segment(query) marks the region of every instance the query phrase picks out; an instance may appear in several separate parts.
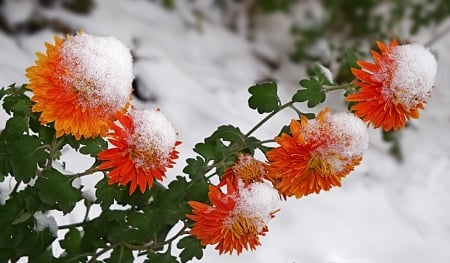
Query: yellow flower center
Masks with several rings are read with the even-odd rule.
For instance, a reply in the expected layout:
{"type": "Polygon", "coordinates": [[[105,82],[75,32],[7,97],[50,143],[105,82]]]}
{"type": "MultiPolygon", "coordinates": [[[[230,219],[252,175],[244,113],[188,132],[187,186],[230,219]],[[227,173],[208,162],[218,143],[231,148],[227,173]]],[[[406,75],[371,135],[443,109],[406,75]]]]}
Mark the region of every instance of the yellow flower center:
{"type": "Polygon", "coordinates": [[[161,163],[161,159],[159,155],[160,155],[157,149],[153,148],[143,151],[139,149],[138,149],[134,146],[135,147],[130,147],[131,151],[130,155],[133,160],[134,164],[135,162],[136,167],[141,167],[145,169],[151,169],[155,168],[155,166],[161,163]]]}
{"type": "Polygon", "coordinates": [[[242,159],[239,163],[235,164],[232,169],[235,174],[239,176],[239,177],[243,182],[247,184],[252,183],[257,181],[261,181],[262,178],[264,174],[264,168],[262,164],[262,163],[255,159],[251,158],[245,158],[247,159],[242,159]]]}
{"type": "Polygon", "coordinates": [[[250,236],[257,235],[260,229],[260,226],[265,224],[259,217],[254,215],[252,216],[245,215],[240,212],[232,212],[228,217],[226,221],[228,229],[236,236],[250,236]]]}
{"type": "Polygon", "coordinates": [[[314,170],[324,177],[327,177],[333,174],[334,170],[333,166],[328,162],[322,158],[318,157],[313,157],[310,161],[308,166],[310,170],[314,170]]]}

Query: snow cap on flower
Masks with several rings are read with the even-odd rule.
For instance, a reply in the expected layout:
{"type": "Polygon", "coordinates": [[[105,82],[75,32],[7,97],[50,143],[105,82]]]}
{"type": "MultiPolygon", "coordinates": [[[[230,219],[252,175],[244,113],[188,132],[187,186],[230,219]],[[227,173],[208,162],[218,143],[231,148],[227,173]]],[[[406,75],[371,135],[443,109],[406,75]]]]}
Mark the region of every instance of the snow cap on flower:
{"type": "Polygon", "coordinates": [[[130,112],[130,116],[133,121],[133,126],[134,132],[128,139],[128,143],[134,147],[137,152],[146,153],[141,156],[137,155],[135,162],[135,165],[148,168],[149,169],[154,168],[154,165],[159,165],[159,163],[151,162],[145,157],[154,157],[160,162],[165,162],[167,157],[173,149],[176,142],[177,133],[171,124],[160,110],[138,110],[132,109],[130,112]]]}
{"type": "Polygon", "coordinates": [[[208,195],[211,205],[195,201],[188,202],[193,209],[192,214],[185,215],[194,222],[193,226],[190,233],[198,238],[202,245],[210,245],[217,244],[216,247],[220,254],[225,253],[232,254],[235,250],[238,255],[245,249],[254,249],[260,244],[259,237],[264,235],[268,230],[267,223],[274,215],[279,198],[276,190],[266,183],[258,182],[245,186],[243,182],[239,178],[238,188],[228,180],[227,183],[227,193],[223,193],[218,187],[210,186],[208,195]]]}
{"type": "Polygon", "coordinates": [[[61,48],[61,66],[69,70],[67,74],[62,76],[62,79],[67,86],[75,90],[79,95],[79,102],[86,107],[95,107],[102,106],[103,111],[110,111],[114,112],[123,108],[125,104],[129,101],[131,84],[133,78],[131,51],[116,38],[112,36],[95,36],[83,33],[66,39],[61,48]]]}
{"type": "Polygon", "coordinates": [[[301,123],[293,119],[290,124],[290,134],[283,133],[280,137],[274,139],[280,146],[265,153],[269,161],[267,166],[268,176],[273,183],[275,188],[284,196],[294,196],[298,198],[313,193],[318,193],[322,190],[328,190],[333,186],[340,186],[342,178],[352,171],[362,158],[362,154],[368,147],[368,135],[367,128],[361,120],[349,113],[343,113],[331,114],[327,108],[318,114],[315,119],[309,120],[302,115],[301,123]]]}
{"type": "Polygon", "coordinates": [[[410,44],[398,45],[397,39],[385,45],[381,42],[377,42],[380,52],[372,51],[374,63],[358,60],[357,63],[361,69],[352,68],[352,72],[357,79],[354,83],[360,88],[357,92],[346,97],[347,101],[355,103],[351,108],[354,113],[365,121],[373,124],[375,128],[382,127],[385,131],[396,130],[405,126],[406,122],[410,119],[419,117],[419,109],[423,109],[427,98],[430,97],[433,86],[434,87],[437,70],[437,63],[433,55],[428,49],[421,45],[417,44],[410,44]]]}
{"type": "Polygon", "coordinates": [[[278,211],[278,205],[280,200],[278,192],[270,185],[264,182],[256,182],[249,185],[245,188],[242,180],[239,184],[238,196],[237,201],[236,210],[245,215],[252,217],[258,217],[261,221],[260,229],[267,225],[270,220],[273,216],[274,211],[278,211]]]}
{"type": "Polygon", "coordinates": [[[403,105],[408,109],[414,107],[418,104],[424,102],[431,94],[432,89],[435,84],[435,80],[437,72],[437,63],[433,55],[428,49],[421,45],[413,43],[413,44],[400,45],[393,49],[390,56],[396,65],[392,74],[392,78],[390,86],[390,90],[386,92],[385,96],[393,96],[397,102],[403,105]]]}
{"type": "Polygon", "coordinates": [[[128,107],[131,96],[131,86],[133,78],[131,52],[120,41],[113,37],[107,37],[95,36],[84,33],[79,33],[74,36],[68,36],[65,40],[56,36],[54,45],[46,43],[46,54],[37,53],[36,65],[29,67],[25,72],[30,81],[27,87],[34,92],[31,100],[35,103],[32,108],[32,112],[41,112],[40,121],[44,124],[54,122],[57,137],[70,133],[78,139],[82,137],[88,138],[105,135],[108,130],[108,122],[113,119],[117,111],[124,111],[128,107]]]}
{"type": "Polygon", "coordinates": [[[115,147],[102,151],[98,156],[98,160],[104,161],[97,167],[101,170],[107,170],[111,169],[107,175],[109,184],[117,183],[120,185],[126,185],[130,182],[130,194],[132,194],[139,185],[140,192],[144,193],[146,189],[152,187],[154,180],[163,180],[167,168],[173,167],[174,161],[178,157],[178,153],[174,148],[182,142],[176,141],[177,134],[170,123],[161,111],[157,110],[143,110],[131,109],[128,114],[119,113],[117,116],[118,122],[110,124],[113,131],[109,134],[109,142],[115,147]]]}

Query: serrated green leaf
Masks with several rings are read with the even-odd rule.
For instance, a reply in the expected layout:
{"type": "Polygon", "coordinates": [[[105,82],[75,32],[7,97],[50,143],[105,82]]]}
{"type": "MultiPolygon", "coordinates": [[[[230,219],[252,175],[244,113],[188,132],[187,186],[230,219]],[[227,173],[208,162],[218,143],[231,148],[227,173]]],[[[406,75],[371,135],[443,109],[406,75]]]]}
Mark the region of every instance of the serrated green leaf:
{"type": "Polygon", "coordinates": [[[41,198],[43,202],[49,205],[54,206],[65,214],[73,210],[75,206],[76,202],[82,199],[81,192],[80,190],[73,187],[70,178],[65,176],[56,170],[54,169],[44,171],[40,177],[36,181],[35,186],[37,189],[39,197],[41,198]]]}
{"type": "Polygon", "coordinates": [[[116,185],[109,185],[106,177],[99,181],[98,182],[95,187],[96,189],[96,203],[100,204],[102,210],[106,210],[113,204],[114,200],[121,200],[124,194],[125,194],[123,190],[122,190],[116,185]]]}
{"type": "Polygon", "coordinates": [[[252,86],[248,90],[251,95],[248,101],[249,108],[256,109],[260,113],[267,113],[275,111],[280,109],[280,104],[281,106],[280,100],[277,94],[277,85],[274,81],[269,83],[263,83],[252,86]]]}
{"type": "Polygon", "coordinates": [[[160,253],[157,253],[153,254],[149,254],[148,257],[148,259],[144,262],[148,263],[152,263],[156,262],[161,263],[179,263],[177,259],[173,256],[168,253],[163,253],[165,254],[160,253]]]}
{"type": "Polygon", "coordinates": [[[293,95],[292,100],[296,102],[301,102],[308,101],[307,106],[310,108],[314,107],[320,103],[324,102],[326,97],[326,95],[322,88],[321,84],[316,80],[307,79],[303,79],[298,83],[305,89],[300,89],[293,95]]]}
{"type": "Polygon", "coordinates": [[[7,146],[7,150],[9,154],[9,160],[13,175],[16,179],[21,181],[28,182],[35,176],[38,163],[43,162],[47,159],[48,154],[42,148],[38,149],[41,145],[39,138],[35,136],[27,136],[23,135],[16,140],[8,142],[7,146]]]}
{"type": "Polygon", "coordinates": [[[11,115],[12,112],[14,116],[24,116],[28,114],[29,114],[30,110],[31,104],[29,97],[24,94],[25,90],[23,87],[12,87],[10,86],[6,91],[3,100],[3,107],[6,113],[10,115],[11,115]]]}
{"type": "Polygon", "coordinates": [[[183,238],[177,243],[177,248],[182,249],[183,249],[180,255],[181,262],[184,263],[194,258],[201,259],[203,255],[203,247],[198,239],[192,236],[187,236],[183,238]]]}
{"type": "Polygon", "coordinates": [[[203,158],[202,158],[198,156],[197,157],[196,159],[192,158],[190,158],[186,160],[187,164],[183,169],[183,173],[185,173],[189,175],[191,179],[198,178],[204,178],[204,176],[205,170],[207,165],[203,158]]]}
{"type": "Polygon", "coordinates": [[[207,163],[211,160],[213,160],[217,158],[216,145],[216,143],[209,141],[211,142],[198,143],[195,145],[194,150],[195,152],[199,154],[204,158],[206,163],[207,163]]]}

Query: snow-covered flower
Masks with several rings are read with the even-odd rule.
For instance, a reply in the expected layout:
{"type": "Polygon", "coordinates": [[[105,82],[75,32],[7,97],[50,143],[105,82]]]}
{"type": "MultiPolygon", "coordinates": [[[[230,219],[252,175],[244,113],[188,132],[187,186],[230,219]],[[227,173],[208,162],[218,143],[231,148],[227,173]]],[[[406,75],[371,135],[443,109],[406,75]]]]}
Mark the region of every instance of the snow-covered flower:
{"type": "Polygon", "coordinates": [[[69,133],[79,140],[82,136],[89,138],[106,134],[108,130],[108,120],[112,119],[117,111],[122,111],[128,106],[131,96],[131,86],[133,78],[131,52],[119,40],[113,37],[106,37],[94,36],[84,33],[79,33],[74,36],[69,36],[64,40],[55,35],[55,44],[46,43],[46,54],[37,53],[36,65],[26,68],[26,76],[30,79],[27,87],[33,91],[33,95],[31,99],[34,103],[32,112],[41,112],[40,121],[44,124],[54,122],[57,137],[69,133]]]}
{"type": "Polygon", "coordinates": [[[108,134],[110,143],[115,147],[103,151],[98,154],[98,160],[104,161],[97,167],[101,170],[107,170],[111,169],[107,175],[109,184],[117,183],[120,185],[126,185],[130,183],[129,191],[131,195],[139,185],[140,192],[144,193],[147,188],[151,188],[154,180],[163,180],[167,168],[173,167],[174,161],[178,157],[178,153],[174,148],[182,142],[176,140],[177,134],[172,126],[160,110],[141,110],[131,109],[128,114],[120,113],[117,114],[117,122],[111,124],[112,132],[108,134]]]}
{"type": "Polygon", "coordinates": [[[375,128],[382,127],[385,131],[396,130],[405,126],[406,122],[410,119],[419,117],[419,109],[423,109],[427,99],[431,94],[432,89],[435,83],[435,78],[437,71],[437,63],[431,52],[423,46],[418,44],[411,44],[399,45],[396,39],[386,45],[381,42],[376,42],[381,52],[372,51],[374,63],[358,60],[357,63],[362,69],[352,69],[352,73],[358,80],[353,83],[361,88],[357,92],[346,97],[347,101],[356,103],[351,109],[366,122],[373,123],[375,128]]]}
{"type": "Polygon", "coordinates": [[[256,159],[252,156],[248,154],[238,153],[236,161],[231,167],[227,168],[221,178],[221,182],[219,186],[225,185],[227,181],[231,181],[236,187],[239,178],[245,185],[247,185],[256,182],[262,182],[266,176],[265,165],[264,163],[256,159]]]}
{"type": "Polygon", "coordinates": [[[331,114],[327,108],[314,119],[310,120],[303,116],[300,122],[293,119],[290,124],[290,134],[284,133],[275,139],[279,146],[265,153],[268,160],[267,172],[276,189],[285,197],[294,196],[298,198],[313,193],[318,193],[322,190],[328,190],[333,186],[340,186],[342,178],[352,171],[361,161],[363,152],[368,146],[368,135],[367,128],[361,120],[350,113],[343,113],[331,114]]]}
{"type": "Polygon", "coordinates": [[[202,245],[212,245],[217,244],[215,248],[219,251],[220,254],[227,253],[232,254],[235,250],[238,255],[244,250],[254,250],[256,246],[260,245],[259,236],[264,236],[268,229],[267,224],[270,219],[274,217],[274,213],[278,210],[276,207],[279,200],[277,191],[268,184],[260,182],[253,183],[244,188],[244,182],[240,181],[237,188],[229,182],[227,184],[227,193],[223,193],[217,186],[209,186],[209,198],[211,205],[195,201],[188,202],[194,211],[186,216],[195,222],[190,232],[200,240],[202,245]]]}

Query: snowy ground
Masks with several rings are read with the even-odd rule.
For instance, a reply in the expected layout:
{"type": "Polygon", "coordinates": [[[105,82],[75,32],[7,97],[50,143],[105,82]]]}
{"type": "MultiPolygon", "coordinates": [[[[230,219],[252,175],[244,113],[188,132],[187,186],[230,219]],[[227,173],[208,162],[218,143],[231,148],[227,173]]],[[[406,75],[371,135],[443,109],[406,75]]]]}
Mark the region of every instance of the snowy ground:
{"type": "MultiPolygon", "coordinates": [[[[212,247],[208,248],[202,262],[284,262],[288,263],[315,262],[356,262],[360,263],[403,262],[450,262],[450,222],[450,176],[450,142],[447,137],[450,126],[450,77],[448,73],[450,66],[450,34],[433,45],[432,50],[437,56],[439,67],[436,87],[420,119],[412,122],[413,128],[402,131],[402,144],[405,160],[400,164],[386,154],[386,146],[381,140],[378,131],[371,130],[370,148],[364,156],[362,164],[343,181],[343,187],[297,200],[292,199],[282,204],[282,209],[270,223],[268,234],[261,239],[262,245],[252,252],[245,252],[239,256],[219,255],[212,247]]],[[[149,1],[97,0],[97,8],[88,16],[77,16],[61,11],[37,10],[48,16],[68,21],[75,28],[82,28],[88,34],[116,36],[133,51],[135,58],[135,74],[147,88],[144,95],[157,99],[148,103],[135,102],[139,107],[160,108],[171,121],[179,133],[181,155],[177,167],[169,174],[169,179],[180,173],[186,158],[193,156],[192,147],[215,129],[218,125],[229,124],[238,126],[245,132],[262,117],[247,108],[247,88],[259,80],[270,77],[278,80],[282,98],[288,99],[305,69],[290,63],[285,52],[290,44],[289,40],[279,41],[288,35],[289,19],[279,14],[260,21],[260,28],[256,30],[256,42],[248,42],[240,33],[233,33],[223,27],[222,18],[215,10],[210,10],[207,17],[196,16],[189,10],[168,11],[149,1]],[[271,71],[255,54],[281,61],[281,67],[276,71],[271,71]]],[[[53,42],[52,31],[42,31],[33,35],[20,35],[12,39],[0,31],[0,85],[25,82],[24,69],[34,63],[36,51],[44,51],[44,41],[53,42]]],[[[292,113],[282,113],[255,135],[263,139],[272,138],[279,128],[293,117],[292,113]]],[[[89,166],[88,160],[70,154],[66,158],[69,170],[77,171],[89,166]]],[[[31,8],[8,9],[18,19],[31,8]]],[[[344,110],[344,105],[331,97],[331,110],[344,110]]],[[[196,1],[199,9],[207,10],[209,0],[196,1]]],[[[426,42],[429,35],[425,34],[416,40],[426,42]]],[[[0,117],[2,126],[7,117],[2,113],[0,117]]],[[[68,221],[75,222],[77,218],[63,218],[68,221]]],[[[30,4],[32,1],[15,1],[30,4]]],[[[246,22],[238,19],[238,25],[246,22]]]]}

